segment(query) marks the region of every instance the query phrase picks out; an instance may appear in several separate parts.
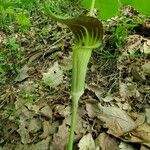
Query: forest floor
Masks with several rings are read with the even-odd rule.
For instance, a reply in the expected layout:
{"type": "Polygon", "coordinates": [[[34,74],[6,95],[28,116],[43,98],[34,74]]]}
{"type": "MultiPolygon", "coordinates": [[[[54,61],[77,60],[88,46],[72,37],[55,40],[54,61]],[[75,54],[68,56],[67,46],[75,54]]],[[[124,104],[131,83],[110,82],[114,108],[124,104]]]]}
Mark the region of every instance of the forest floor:
{"type": "MultiPolygon", "coordinates": [[[[0,87],[0,150],[64,150],[68,141],[69,130],[70,126],[71,102],[70,90],[71,86],[72,53],[73,37],[67,27],[48,18],[42,12],[31,18],[32,27],[24,31],[14,27],[17,24],[13,24],[7,29],[0,29],[0,87]]],[[[150,20],[141,16],[128,7],[120,17],[116,17],[103,23],[105,32],[103,46],[93,51],[91,59],[88,68],[86,79],[85,92],[79,102],[78,119],[75,131],[74,149],[85,150],[150,150],[150,20]]]]}

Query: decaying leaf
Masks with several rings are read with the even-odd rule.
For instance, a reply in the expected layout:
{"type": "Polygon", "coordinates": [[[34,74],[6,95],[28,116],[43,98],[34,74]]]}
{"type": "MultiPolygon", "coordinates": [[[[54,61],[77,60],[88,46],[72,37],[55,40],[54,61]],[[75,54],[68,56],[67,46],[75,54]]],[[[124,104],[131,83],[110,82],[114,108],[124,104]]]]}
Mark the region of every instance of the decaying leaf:
{"type": "Polygon", "coordinates": [[[137,85],[130,83],[120,83],[119,86],[119,92],[121,97],[125,100],[125,99],[133,96],[134,97],[139,97],[139,93],[137,89],[137,85]]]}
{"type": "Polygon", "coordinates": [[[138,150],[136,149],[131,145],[127,143],[123,142],[121,142],[119,146],[119,150],[138,150]]]}
{"type": "Polygon", "coordinates": [[[37,143],[29,145],[18,144],[14,150],[48,150],[50,146],[51,137],[49,135],[49,137],[37,143]]]}
{"type": "Polygon", "coordinates": [[[31,140],[28,129],[26,128],[27,124],[26,119],[25,121],[22,117],[22,119],[20,119],[20,123],[19,128],[17,131],[20,135],[21,137],[21,141],[24,145],[25,144],[31,143],[31,140]]]}
{"type": "Polygon", "coordinates": [[[43,121],[42,125],[43,131],[43,133],[38,137],[41,139],[47,139],[45,138],[49,137],[50,134],[54,133],[55,130],[53,125],[52,127],[53,124],[50,124],[49,121],[43,121]],[[52,131],[53,129],[54,131],[52,131]]]}
{"type": "Polygon", "coordinates": [[[69,129],[67,125],[65,120],[64,120],[62,125],[59,126],[58,131],[58,132],[54,134],[52,143],[51,144],[51,148],[49,149],[54,150],[64,150],[65,149],[68,142],[69,135],[68,130],[69,132],[69,129]]]}
{"type": "MultiPolygon", "coordinates": [[[[51,150],[63,150],[65,149],[68,142],[69,134],[70,118],[70,116],[67,116],[63,121],[62,125],[59,126],[58,131],[58,132],[53,135],[53,140],[51,146],[51,150]]],[[[83,127],[83,120],[78,113],[78,118],[75,130],[75,134],[74,141],[78,141],[82,136],[82,135],[86,133],[86,131],[83,127]]]]}
{"type": "Polygon", "coordinates": [[[16,82],[20,82],[24,80],[29,77],[28,73],[29,67],[26,65],[24,66],[20,69],[19,73],[16,78],[15,80],[16,82]]]}
{"type": "Polygon", "coordinates": [[[43,73],[43,79],[42,77],[43,84],[47,86],[54,87],[58,86],[61,82],[62,84],[63,78],[63,70],[60,69],[58,62],[55,62],[53,66],[45,73],[43,73]]]}
{"type": "Polygon", "coordinates": [[[37,132],[41,129],[41,121],[37,118],[32,118],[28,123],[28,132],[32,133],[36,133],[37,132]]]}
{"type": "Polygon", "coordinates": [[[135,123],[131,118],[126,112],[116,107],[104,107],[99,104],[98,103],[93,105],[89,103],[87,103],[86,106],[88,113],[89,116],[96,117],[101,120],[105,122],[107,127],[109,128],[108,132],[117,137],[122,136],[122,135],[131,131],[136,128],[136,124],[135,123]]]}
{"type": "Polygon", "coordinates": [[[143,72],[146,77],[146,75],[150,76],[150,62],[145,63],[142,67],[143,71],[143,72]]]}
{"type": "Polygon", "coordinates": [[[95,93],[95,94],[100,101],[101,101],[103,97],[102,96],[103,92],[104,94],[104,89],[101,88],[96,85],[88,85],[84,88],[86,88],[94,93],[95,93]]]}
{"type": "Polygon", "coordinates": [[[136,129],[136,125],[134,121],[128,116],[126,112],[118,108],[114,107],[102,107],[102,115],[99,116],[98,118],[99,118],[105,122],[106,122],[107,127],[108,125],[109,131],[107,131],[115,136],[120,136],[134,129],[135,127],[136,129]]]}
{"type": "Polygon", "coordinates": [[[48,104],[47,105],[40,109],[39,113],[43,116],[47,117],[48,119],[52,120],[52,110],[48,104]]]}
{"type": "Polygon", "coordinates": [[[63,105],[57,104],[55,108],[55,111],[59,113],[57,114],[59,114],[63,117],[65,118],[69,116],[70,116],[70,112],[71,112],[70,106],[67,106],[67,107],[63,105]]]}
{"type": "Polygon", "coordinates": [[[131,73],[133,77],[136,81],[138,81],[142,82],[146,80],[146,79],[142,71],[141,72],[141,68],[133,64],[132,66],[131,64],[131,73]]]}
{"type": "Polygon", "coordinates": [[[88,134],[83,136],[79,142],[78,146],[79,148],[79,150],[95,150],[96,149],[95,144],[95,143],[91,134],[89,132],[88,134]]]}
{"type": "Polygon", "coordinates": [[[150,54],[150,40],[149,39],[145,39],[145,41],[143,45],[143,53],[148,54],[150,54]]]}
{"type": "Polygon", "coordinates": [[[150,126],[150,108],[147,108],[146,111],[146,120],[147,124],[149,124],[150,126]]]}
{"type": "Polygon", "coordinates": [[[137,34],[133,35],[131,35],[129,36],[126,44],[126,48],[125,49],[131,54],[137,53],[135,52],[139,49],[141,53],[148,54],[150,54],[150,40],[147,38],[145,38],[137,34]]]}
{"type": "Polygon", "coordinates": [[[113,147],[113,150],[119,150],[119,142],[113,137],[105,133],[101,133],[96,139],[95,142],[97,147],[98,145],[100,148],[100,150],[112,150],[113,147]]]}
{"type": "Polygon", "coordinates": [[[150,147],[150,125],[149,125],[145,123],[145,124],[140,125],[140,126],[131,132],[131,137],[128,141],[136,143],[139,143],[147,146],[150,147]]]}
{"type": "Polygon", "coordinates": [[[149,148],[145,146],[142,145],[140,149],[141,150],[149,150],[149,148]]]}
{"type": "Polygon", "coordinates": [[[110,94],[106,96],[107,97],[102,98],[104,102],[111,102],[113,100],[113,96],[110,94]]]}

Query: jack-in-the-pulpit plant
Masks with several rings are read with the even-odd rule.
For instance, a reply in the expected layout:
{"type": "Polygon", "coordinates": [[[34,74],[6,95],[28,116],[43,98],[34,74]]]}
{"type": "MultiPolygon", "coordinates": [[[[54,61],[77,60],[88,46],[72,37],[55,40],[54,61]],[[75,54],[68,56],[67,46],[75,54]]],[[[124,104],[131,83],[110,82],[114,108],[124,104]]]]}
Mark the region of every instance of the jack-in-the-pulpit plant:
{"type": "Polygon", "coordinates": [[[73,56],[72,79],[71,93],[72,99],[72,109],[71,124],[69,140],[67,150],[72,150],[73,148],[74,132],[76,124],[77,117],[78,103],[81,96],[84,92],[85,79],[87,68],[88,63],[93,49],[97,48],[101,45],[103,36],[103,28],[102,24],[98,19],[91,16],[86,16],[82,15],[75,18],[68,19],[64,19],[55,15],[51,12],[47,6],[45,6],[45,8],[50,17],[58,21],[67,25],[73,33],[75,38],[74,45],[72,48],[73,50],[73,56]]]}

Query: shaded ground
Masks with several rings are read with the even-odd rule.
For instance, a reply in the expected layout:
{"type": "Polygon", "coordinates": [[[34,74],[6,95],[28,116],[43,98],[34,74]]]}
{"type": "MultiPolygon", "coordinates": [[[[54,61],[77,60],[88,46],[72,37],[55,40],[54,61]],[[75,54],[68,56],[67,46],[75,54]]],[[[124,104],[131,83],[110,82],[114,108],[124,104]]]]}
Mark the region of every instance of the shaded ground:
{"type": "MultiPolygon", "coordinates": [[[[46,18],[42,13],[32,18],[34,26],[29,30],[25,32],[13,32],[5,30],[0,30],[0,49],[4,59],[12,66],[3,74],[1,74],[0,101],[0,149],[5,150],[9,149],[14,150],[49,150],[64,150],[68,140],[68,136],[70,120],[71,97],[70,96],[71,70],[71,55],[72,35],[66,27],[51,20],[46,18]]],[[[119,18],[114,18],[108,22],[104,22],[105,34],[103,47],[94,51],[88,68],[85,92],[79,103],[78,120],[77,126],[75,132],[75,149],[86,150],[112,150],[112,146],[114,150],[148,150],[150,146],[150,36],[148,33],[150,29],[149,23],[147,18],[143,18],[127,9],[124,14],[119,18]]]]}

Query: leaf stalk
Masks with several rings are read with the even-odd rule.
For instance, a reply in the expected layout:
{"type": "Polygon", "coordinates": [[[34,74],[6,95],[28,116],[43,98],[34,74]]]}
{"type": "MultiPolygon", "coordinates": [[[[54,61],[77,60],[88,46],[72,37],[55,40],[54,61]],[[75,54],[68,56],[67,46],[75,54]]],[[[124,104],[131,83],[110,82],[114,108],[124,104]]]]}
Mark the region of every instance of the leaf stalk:
{"type": "Polygon", "coordinates": [[[89,15],[92,16],[93,16],[94,6],[95,8],[95,1],[97,0],[92,0],[90,11],[89,15]]]}

